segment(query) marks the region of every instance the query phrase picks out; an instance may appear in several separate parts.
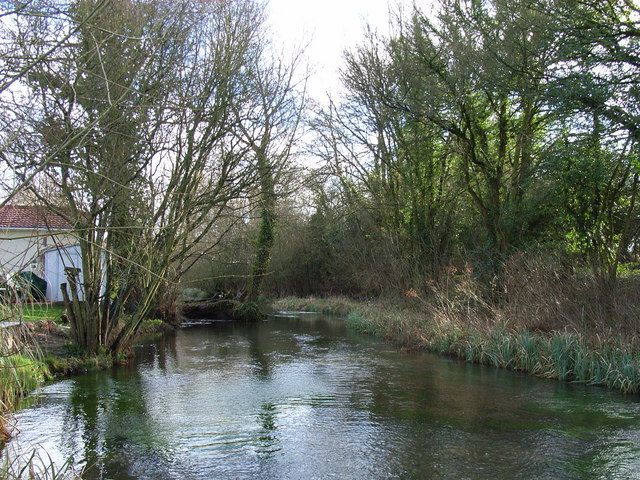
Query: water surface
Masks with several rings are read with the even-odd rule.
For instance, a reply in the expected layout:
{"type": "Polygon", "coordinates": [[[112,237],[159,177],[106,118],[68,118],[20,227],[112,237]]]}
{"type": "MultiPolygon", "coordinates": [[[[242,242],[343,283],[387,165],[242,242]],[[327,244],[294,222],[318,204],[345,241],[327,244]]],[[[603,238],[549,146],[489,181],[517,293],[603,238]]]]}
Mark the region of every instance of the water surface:
{"type": "Polygon", "coordinates": [[[403,352],[374,339],[348,332],[341,319],[304,315],[298,318],[277,318],[255,325],[227,324],[189,328],[137,347],[137,361],[133,367],[75,377],[48,385],[36,396],[32,405],[17,414],[20,431],[13,447],[24,451],[39,443],[57,463],[69,458],[84,467],[87,479],[384,479],[391,478],[442,479],[640,479],[640,402],[638,397],[540,379],[427,354],[403,352]]]}

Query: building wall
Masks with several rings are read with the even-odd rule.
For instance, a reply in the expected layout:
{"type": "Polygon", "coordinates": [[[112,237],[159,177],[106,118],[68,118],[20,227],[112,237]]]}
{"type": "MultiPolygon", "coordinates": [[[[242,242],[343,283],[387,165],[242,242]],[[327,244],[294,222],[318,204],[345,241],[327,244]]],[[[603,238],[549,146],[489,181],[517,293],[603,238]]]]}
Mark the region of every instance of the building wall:
{"type": "Polygon", "coordinates": [[[63,301],[60,285],[63,283],[69,283],[65,271],[67,267],[75,268],[79,270],[78,283],[76,291],[80,300],[84,299],[84,294],[82,264],[82,260],[80,246],[76,244],[60,248],[50,249],[44,253],[44,278],[47,282],[46,299],[52,302],[59,302],[63,301]]]}
{"type": "Polygon", "coordinates": [[[32,271],[42,277],[44,268],[43,260],[43,252],[48,249],[53,247],[58,244],[68,245],[76,242],[71,235],[59,234],[52,234],[46,230],[26,229],[0,229],[0,276],[9,276],[20,271],[32,271]]]}

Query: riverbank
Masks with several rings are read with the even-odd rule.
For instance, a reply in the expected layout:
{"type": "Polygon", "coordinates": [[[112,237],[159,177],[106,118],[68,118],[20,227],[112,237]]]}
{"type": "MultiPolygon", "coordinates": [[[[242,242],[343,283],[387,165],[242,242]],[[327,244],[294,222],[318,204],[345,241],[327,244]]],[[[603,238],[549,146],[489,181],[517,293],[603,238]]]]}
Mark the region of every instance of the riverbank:
{"type": "Polygon", "coordinates": [[[25,323],[9,322],[4,322],[0,328],[0,448],[11,436],[10,428],[7,419],[7,413],[15,408],[20,399],[43,383],[51,377],[49,369],[42,359],[41,351],[32,341],[33,337],[29,325],[25,323]]]}
{"type": "MultiPolygon", "coordinates": [[[[73,375],[80,374],[112,367],[118,365],[126,364],[129,359],[124,353],[117,358],[109,354],[87,355],[80,351],[73,345],[69,336],[68,329],[52,323],[43,323],[32,326],[34,342],[43,354],[43,360],[51,376],[58,378],[73,375]]],[[[144,321],[139,333],[139,337],[147,337],[151,335],[160,334],[171,328],[168,324],[158,319],[149,319],[144,321]]]]}
{"type": "Polygon", "coordinates": [[[392,302],[376,301],[356,301],[340,297],[318,298],[297,298],[289,297],[276,300],[272,304],[274,309],[312,311],[345,317],[348,326],[357,331],[379,337],[403,347],[415,349],[422,349],[459,358],[468,362],[525,372],[540,377],[589,385],[597,385],[627,393],[640,393],[640,353],[632,341],[621,338],[603,338],[583,332],[568,330],[538,331],[511,325],[507,321],[496,319],[492,321],[462,322],[442,311],[437,311],[417,299],[408,298],[392,302]]]}
{"type": "MultiPolygon", "coordinates": [[[[23,398],[47,381],[58,378],[111,368],[115,365],[127,363],[129,359],[126,355],[116,358],[109,354],[87,355],[76,349],[72,344],[67,327],[58,323],[50,317],[41,316],[22,323],[16,323],[7,328],[0,328],[0,448],[11,436],[11,429],[7,418],[23,398]]],[[[148,319],[142,326],[139,336],[147,336],[162,333],[168,328],[167,324],[158,319],[148,319]]]]}

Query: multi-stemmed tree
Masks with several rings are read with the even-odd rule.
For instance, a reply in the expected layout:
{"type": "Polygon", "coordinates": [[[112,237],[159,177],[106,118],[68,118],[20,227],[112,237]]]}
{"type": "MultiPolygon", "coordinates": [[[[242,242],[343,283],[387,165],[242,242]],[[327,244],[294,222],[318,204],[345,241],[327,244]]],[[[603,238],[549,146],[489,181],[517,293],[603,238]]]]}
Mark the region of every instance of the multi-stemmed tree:
{"type": "MultiPolygon", "coordinates": [[[[95,2],[88,0],[69,5],[63,17],[33,16],[16,18],[12,33],[27,63],[66,31],[66,40],[55,47],[56,55],[41,59],[16,86],[12,103],[15,127],[21,131],[20,137],[6,131],[5,165],[44,203],[48,202],[30,179],[45,176],[65,198],[64,206],[48,204],[73,225],[82,251],[83,299],[76,288],[77,276],[70,272],[68,285],[63,285],[75,342],[93,353],[102,350],[117,352],[127,348],[158,297],[161,287],[189,256],[194,244],[214,227],[217,218],[234,199],[244,196],[256,177],[246,153],[248,148],[238,140],[236,111],[244,100],[242,81],[255,63],[263,13],[255,3],[234,0],[210,3],[110,2],[96,14],[95,2]]],[[[19,61],[13,68],[24,69],[19,61]]]]}

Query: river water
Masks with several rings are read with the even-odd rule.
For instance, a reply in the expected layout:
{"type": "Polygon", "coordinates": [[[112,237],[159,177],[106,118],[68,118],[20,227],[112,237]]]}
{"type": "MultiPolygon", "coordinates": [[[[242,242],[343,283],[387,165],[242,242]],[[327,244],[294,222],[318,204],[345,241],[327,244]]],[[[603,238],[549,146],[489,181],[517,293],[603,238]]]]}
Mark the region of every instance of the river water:
{"type": "Polygon", "coordinates": [[[187,328],[137,347],[135,366],[75,377],[47,385],[16,418],[21,431],[11,445],[17,451],[26,451],[38,444],[59,464],[70,458],[85,470],[86,479],[384,479],[391,478],[442,479],[640,479],[640,399],[595,388],[569,385],[422,353],[403,352],[375,339],[349,332],[341,319],[302,314],[295,318],[275,318],[253,325],[225,324],[187,328]]]}

